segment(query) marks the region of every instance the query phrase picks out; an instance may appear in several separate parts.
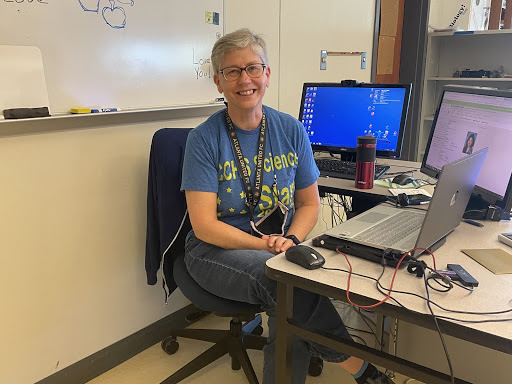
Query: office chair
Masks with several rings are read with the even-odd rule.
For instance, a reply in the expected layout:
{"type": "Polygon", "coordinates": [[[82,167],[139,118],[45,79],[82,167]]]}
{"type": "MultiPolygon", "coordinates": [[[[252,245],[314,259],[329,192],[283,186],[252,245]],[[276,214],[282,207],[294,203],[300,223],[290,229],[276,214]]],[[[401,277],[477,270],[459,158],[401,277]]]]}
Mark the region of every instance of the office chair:
{"type": "Polygon", "coordinates": [[[249,383],[254,384],[259,383],[246,351],[248,349],[262,350],[267,341],[261,334],[263,330],[261,326],[261,306],[224,299],[210,293],[197,284],[189,274],[182,257],[177,257],[174,263],[173,275],[178,286],[184,295],[199,309],[211,312],[218,316],[231,318],[229,330],[194,329],[175,329],[170,331],[170,336],[163,340],[161,344],[163,350],[170,354],[174,354],[178,349],[177,337],[183,337],[216,343],[211,347],[161,383],[166,384],[177,383],[228,353],[231,357],[231,366],[234,371],[243,368],[249,383]],[[242,321],[249,321],[244,325],[242,321]]]}
{"type": "MultiPolygon", "coordinates": [[[[173,384],[181,381],[224,355],[229,354],[231,358],[231,365],[233,370],[243,369],[250,384],[258,384],[257,378],[247,353],[247,349],[261,350],[268,341],[262,335],[261,316],[262,308],[257,305],[220,298],[203,289],[190,275],[185,265],[184,258],[185,237],[191,227],[186,210],[186,202],[184,193],[180,191],[182,164],[187,135],[191,129],[165,128],[159,130],[154,134],[151,145],[148,184],[148,216],[146,240],[146,268],[148,284],[156,284],[157,271],[162,267],[164,288],[167,297],[177,286],[191,303],[201,310],[211,312],[218,316],[231,318],[229,330],[195,329],[174,329],[169,332],[170,336],[164,339],[161,344],[162,350],[171,355],[177,352],[179,348],[178,337],[183,337],[212,342],[213,346],[163,381],[162,384],[173,384]]],[[[319,359],[312,359],[309,369],[310,374],[316,376],[321,373],[323,361],[319,359]]]]}

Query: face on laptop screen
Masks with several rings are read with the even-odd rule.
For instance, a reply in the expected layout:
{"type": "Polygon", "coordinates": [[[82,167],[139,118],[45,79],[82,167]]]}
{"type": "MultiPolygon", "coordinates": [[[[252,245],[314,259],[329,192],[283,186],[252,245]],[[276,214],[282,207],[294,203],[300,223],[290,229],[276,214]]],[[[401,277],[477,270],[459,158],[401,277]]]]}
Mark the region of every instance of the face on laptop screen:
{"type": "Polygon", "coordinates": [[[377,138],[377,154],[381,156],[400,157],[404,128],[410,92],[410,85],[392,85],[366,84],[349,87],[331,83],[304,83],[299,117],[307,132],[314,150],[324,150],[338,153],[357,150],[357,136],[372,135],[377,138]]]}
{"type": "Polygon", "coordinates": [[[422,170],[439,171],[444,164],[487,147],[489,148],[487,156],[477,181],[476,186],[504,198],[512,172],[512,162],[510,154],[512,147],[512,93],[507,97],[485,94],[450,91],[445,91],[437,114],[423,163],[422,170]]]}

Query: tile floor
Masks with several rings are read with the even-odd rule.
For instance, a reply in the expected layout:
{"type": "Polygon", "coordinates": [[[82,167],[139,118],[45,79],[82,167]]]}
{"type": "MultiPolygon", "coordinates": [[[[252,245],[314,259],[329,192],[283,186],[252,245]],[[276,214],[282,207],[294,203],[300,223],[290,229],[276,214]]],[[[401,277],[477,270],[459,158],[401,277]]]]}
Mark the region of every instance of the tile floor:
{"type": "MultiPolygon", "coordinates": [[[[161,349],[160,344],[156,344],[120,365],[90,381],[86,384],[157,384],[209,347],[210,343],[179,338],[180,348],[176,354],[169,356],[161,349]]],[[[235,371],[231,370],[229,357],[225,356],[211,364],[182,382],[184,384],[233,384],[238,383],[243,384],[247,383],[243,370],[235,371]]],[[[306,384],[326,383],[341,384],[355,384],[353,378],[340,367],[334,364],[326,363],[321,375],[317,377],[308,376],[306,384]]],[[[225,319],[210,315],[190,326],[197,328],[207,328],[226,329],[230,326],[225,319]]],[[[248,351],[251,361],[260,381],[262,373],[263,355],[261,351],[248,351]]],[[[415,380],[406,378],[397,374],[394,380],[396,384],[422,384],[415,380]]]]}

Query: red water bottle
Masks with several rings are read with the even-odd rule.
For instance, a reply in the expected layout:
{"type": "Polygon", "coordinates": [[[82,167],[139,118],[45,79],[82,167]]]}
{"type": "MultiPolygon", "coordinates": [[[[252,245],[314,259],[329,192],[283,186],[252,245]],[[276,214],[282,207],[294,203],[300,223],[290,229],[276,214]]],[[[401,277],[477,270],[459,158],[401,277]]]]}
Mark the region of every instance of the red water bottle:
{"type": "Polygon", "coordinates": [[[357,137],[356,171],[355,182],[355,187],[362,189],[369,189],[373,188],[375,170],[376,150],[376,139],[374,136],[368,135],[366,136],[361,136],[357,137]]]}

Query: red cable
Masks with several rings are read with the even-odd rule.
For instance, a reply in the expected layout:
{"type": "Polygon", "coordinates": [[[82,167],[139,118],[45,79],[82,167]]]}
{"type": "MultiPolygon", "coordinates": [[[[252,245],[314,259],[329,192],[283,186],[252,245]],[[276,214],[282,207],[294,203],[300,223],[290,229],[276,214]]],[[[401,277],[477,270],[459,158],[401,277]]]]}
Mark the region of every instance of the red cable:
{"type": "Polygon", "coordinates": [[[436,265],[434,254],[430,250],[423,248],[413,248],[405,253],[400,259],[395,268],[392,279],[391,284],[386,297],[379,302],[371,305],[358,305],[351,301],[350,296],[350,284],[352,273],[352,267],[347,255],[337,249],[336,251],[344,256],[349,266],[349,274],[347,284],[346,296],[349,303],[354,306],[360,308],[367,309],[376,307],[382,304],[390,298],[396,275],[398,271],[400,265],[404,258],[412,252],[416,250],[421,250],[425,251],[431,255],[433,259],[434,270],[437,270],[436,265]]]}

